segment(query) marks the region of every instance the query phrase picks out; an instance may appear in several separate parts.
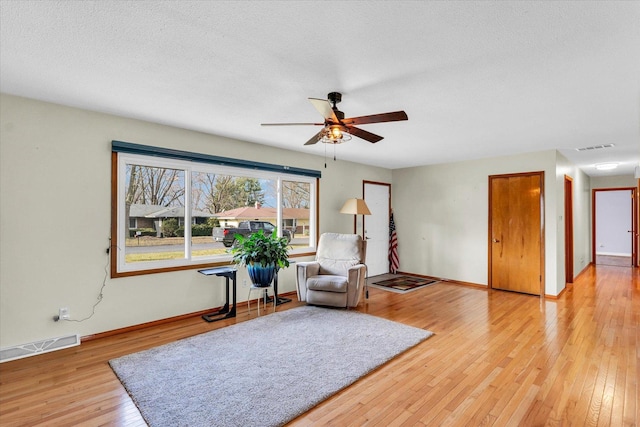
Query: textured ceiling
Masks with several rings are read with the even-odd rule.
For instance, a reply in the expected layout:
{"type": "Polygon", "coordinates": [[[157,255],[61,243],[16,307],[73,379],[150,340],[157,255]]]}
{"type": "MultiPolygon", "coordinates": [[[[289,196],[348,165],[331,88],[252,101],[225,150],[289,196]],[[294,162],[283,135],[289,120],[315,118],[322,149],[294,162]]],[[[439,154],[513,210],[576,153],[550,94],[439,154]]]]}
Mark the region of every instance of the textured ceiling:
{"type": "Polygon", "coordinates": [[[321,1],[313,2],[233,1],[1,1],[0,6],[0,88],[1,92],[216,134],[324,156],[326,144],[303,145],[318,129],[314,127],[260,127],[262,122],[315,122],[322,119],[306,98],[324,98],[331,90],[344,93],[340,109],[350,117],[405,109],[410,121],[360,126],[386,138],[374,145],[357,138],[335,147],[337,158],[390,168],[396,168],[556,149],[591,176],[605,174],[594,170],[595,163],[616,161],[622,164],[613,174],[633,173],[640,160],[640,1],[541,2],[515,2],[321,1]],[[577,148],[614,143],[614,148],[577,152],[577,148]]]}

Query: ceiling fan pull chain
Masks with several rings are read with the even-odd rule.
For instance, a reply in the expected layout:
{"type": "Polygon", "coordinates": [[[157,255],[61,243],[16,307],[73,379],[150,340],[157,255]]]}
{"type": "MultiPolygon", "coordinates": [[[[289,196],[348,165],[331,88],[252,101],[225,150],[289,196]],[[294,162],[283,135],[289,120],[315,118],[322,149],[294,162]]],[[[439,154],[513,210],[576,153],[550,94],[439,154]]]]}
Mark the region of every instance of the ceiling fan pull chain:
{"type": "Polygon", "coordinates": [[[325,161],[324,166],[326,170],[327,167],[326,159],[327,157],[327,146],[325,142],[325,156],[324,154],[325,161]]]}

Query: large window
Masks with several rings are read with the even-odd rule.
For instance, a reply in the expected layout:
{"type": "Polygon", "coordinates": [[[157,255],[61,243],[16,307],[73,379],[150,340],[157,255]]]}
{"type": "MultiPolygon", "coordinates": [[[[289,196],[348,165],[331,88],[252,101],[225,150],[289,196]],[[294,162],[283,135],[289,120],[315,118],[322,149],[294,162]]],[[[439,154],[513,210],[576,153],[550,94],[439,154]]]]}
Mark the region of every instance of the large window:
{"type": "Polygon", "coordinates": [[[255,168],[222,165],[209,161],[187,160],[117,151],[114,144],[114,215],[112,263],[112,277],[230,263],[232,240],[221,238],[238,227],[256,222],[268,232],[275,228],[277,233],[291,238],[292,255],[314,252],[315,248],[317,178],[255,168]]]}

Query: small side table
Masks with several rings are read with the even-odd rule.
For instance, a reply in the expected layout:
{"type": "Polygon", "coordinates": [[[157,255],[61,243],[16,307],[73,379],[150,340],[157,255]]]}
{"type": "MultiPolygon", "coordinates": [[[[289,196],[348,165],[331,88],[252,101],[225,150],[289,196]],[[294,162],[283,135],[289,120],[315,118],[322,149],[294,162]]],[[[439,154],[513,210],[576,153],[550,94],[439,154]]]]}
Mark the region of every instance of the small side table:
{"type": "MultiPolygon", "coordinates": [[[[260,314],[260,299],[263,298],[263,304],[265,308],[266,313],[266,305],[268,301],[267,299],[268,295],[268,289],[274,291],[273,286],[260,287],[252,285],[249,290],[249,295],[247,300],[248,308],[248,313],[250,316],[250,305],[252,292],[256,291],[260,291],[257,301],[257,309],[258,317],[260,314]]],[[[276,305],[277,305],[274,300],[273,309],[275,313],[276,305]]]]}
{"type": "MultiPolygon", "coordinates": [[[[274,290],[274,298],[276,302],[273,304],[279,305],[287,303],[293,301],[289,298],[281,297],[278,296],[278,275],[279,269],[277,269],[274,278],[273,282],[274,290]]],[[[296,261],[290,260],[290,264],[294,264],[295,262],[296,261]]]]}
{"type": "Polygon", "coordinates": [[[203,319],[208,322],[212,322],[226,319],[236,317],[236,269],[231,267],[215,267],[199,270],[198,272],[207,276],[213,276],[224,277],[226,280],[226,301],[224,306],[218,312],[202,315],[203,319]],[[233,304],[230,309],[230,278],[232,282],[233,292],[233,304]]]}

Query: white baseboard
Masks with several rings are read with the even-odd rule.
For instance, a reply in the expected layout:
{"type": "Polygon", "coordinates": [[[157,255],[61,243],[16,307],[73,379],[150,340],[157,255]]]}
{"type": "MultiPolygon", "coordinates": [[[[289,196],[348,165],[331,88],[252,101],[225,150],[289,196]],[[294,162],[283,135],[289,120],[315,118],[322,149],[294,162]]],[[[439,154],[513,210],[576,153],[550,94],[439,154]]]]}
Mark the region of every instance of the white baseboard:
{"type": "Polygon", "coordinates": [[[624,253],[606,252],[596,252],[596,255],[611,256],[629,257],[633,254],[629,253],[624,253]]]}

